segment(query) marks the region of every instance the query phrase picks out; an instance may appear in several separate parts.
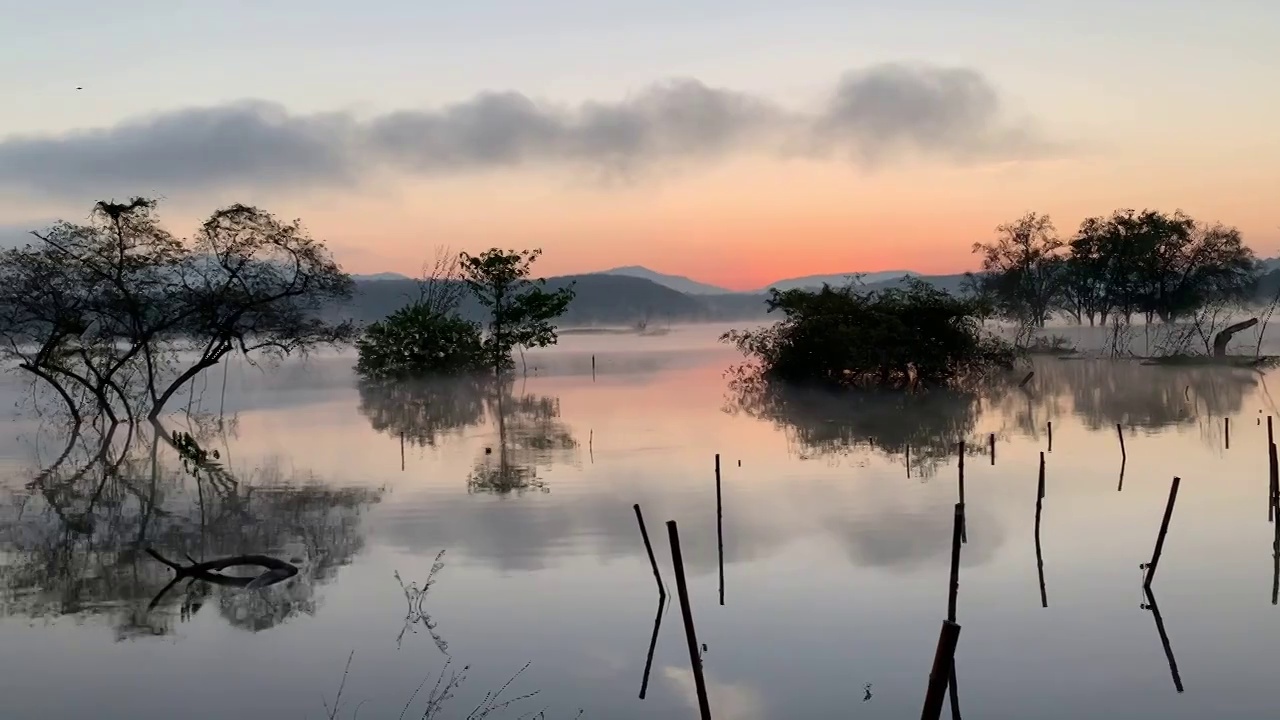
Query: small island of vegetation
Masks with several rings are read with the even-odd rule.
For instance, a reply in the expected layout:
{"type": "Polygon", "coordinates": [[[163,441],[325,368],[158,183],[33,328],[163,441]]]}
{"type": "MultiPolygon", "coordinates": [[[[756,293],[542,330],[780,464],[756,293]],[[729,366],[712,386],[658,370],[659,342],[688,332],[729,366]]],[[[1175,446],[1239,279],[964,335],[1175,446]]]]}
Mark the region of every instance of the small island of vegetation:
{"type": "Polygon", "coordinates": [[[400,380],[432,375],[489,372],[499,374],[514,368],[513,352],[556,344],[557,334],[553,321],[564,313],[574,296],[573,286],[547,292],[542,279],[530,279],[533,264],[542,252],[538,249],[521,251],[493,249],[474,256],[464,252],[456,256],[440,250],[433,268],[420,280],[418,297],[383,320],[371,324],[356,344],[358,352],[357,373],[367,380],[400,380]],[[464,292],[470,292],[489,313],[487,328],[462,317],[456,310],[464,292]]]}

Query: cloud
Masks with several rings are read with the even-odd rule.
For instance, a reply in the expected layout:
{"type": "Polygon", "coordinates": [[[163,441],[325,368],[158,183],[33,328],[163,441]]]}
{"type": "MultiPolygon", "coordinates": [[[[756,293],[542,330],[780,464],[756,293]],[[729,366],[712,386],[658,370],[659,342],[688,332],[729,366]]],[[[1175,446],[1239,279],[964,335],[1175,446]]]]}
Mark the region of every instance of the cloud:
{"type": "MultiPolygon", "coordinates": [[[[704,680],[710,707],[715,708],[716,717],[728,720],[763,720],[768,714],[762,693],[756,688],[744,683],[732,683],[716,681],[708,672],[704,680]]],[[[670,666],[665,666],[662,671],[663,677],[672,686],[695,714],[699,708],[696,686],[689,669],[670,666]]]]}
{"type": "Polygon", "coordinates": [[[517,92],[485,92],[463,102],[427,110],[402,110],[362,120],[346,113],[294,114],[275,103],[251,101],[162,113],[103,128],[50,136],[18,136],[0,140],[0,185],[26,193],[81,198],[85,194],[177,193],[224,188],[344,185],[379,170],[434,176],[507,168],[560,166],[609,173],[630,173],[663,164],[705,162],[738,152],[803,153],[869,165],[915,153],[952,161],[1023,158],[1052,146],[1028,125],[1004,118],[998,91],[975,70],[886,63],[845,74],[822,107],[808,111],[787,110],[766,98],[709,86],[691,79],[665,81],[618,102],[589,101],[573,107],[541,103],[517,92]]]}

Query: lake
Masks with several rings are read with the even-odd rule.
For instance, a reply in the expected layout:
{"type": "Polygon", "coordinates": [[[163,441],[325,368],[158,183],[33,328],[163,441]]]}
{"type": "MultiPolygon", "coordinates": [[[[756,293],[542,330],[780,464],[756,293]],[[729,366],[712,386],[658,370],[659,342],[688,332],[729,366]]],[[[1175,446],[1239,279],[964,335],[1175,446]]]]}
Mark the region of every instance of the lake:
{"type": "Polygon", "coordinates": [[[665,521],[676,520],[714,718],[918,717],[948,596],[959,440],[966,440],[966,522],[958,597],[957,686],[961,709],[970,718],[1259,718],[1273,715],[1280,618],[1273,525],[1267,519],[1266,416],[1280,414],[1267,388],[1278,376],[1240,369],[1146,367],[1133,362],[1039,359],[1025,389],[1013,381],[978,395],[836,399],[805,394],[744,399],[732,392],[724,372],[740,358],[714,340],[721,328],[688,325],[661,336],[571,335],[556,348],[528,354],[529,374],[505,389],[441,382],[361,389],[351,371],[351,354],[322,355],[264,370],[237,363],[202,376],[164,424],[164,432],[189,433],[210,456],[205,463],[187,462],[149,426],[82,441],[64,455],[65,432],[32,412],[26,378],[6,376],[2,407],[11,408],[0,446],[0,717],[9,718],[327,718],[341,685],[340,718],[397,718],[424,679],[406,717],[420,717],[437,676],[468,669],[438,718],[461,718],[525,667],[498,699],[518,701],[489,717],[697,718],[697,705],[665,521]],[[179,562],[261,552],[294,562],[301,571],[287,582],[255,590],[184,581],[150,604],[174,573],[141,550],[149,546],[179,562]],[[1149,609],[1139,565],[1150,560],[1174,475],[1182,479],[1149,609]],[[659,614],[658,590],[632,506],[640,504],[670,599],[659,614]],[[721,598],[714,461],[722,462],[723,604],[721,598]],[[1036,561],[1037,473],[1042,451],[1047,472],[1036,561]]]}

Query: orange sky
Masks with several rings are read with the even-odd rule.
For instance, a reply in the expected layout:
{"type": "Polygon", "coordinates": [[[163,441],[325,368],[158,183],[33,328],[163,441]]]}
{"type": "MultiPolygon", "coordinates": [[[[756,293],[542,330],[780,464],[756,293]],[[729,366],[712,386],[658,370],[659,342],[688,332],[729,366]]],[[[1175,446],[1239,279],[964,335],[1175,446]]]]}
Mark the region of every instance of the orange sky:
{"type": "Polygon", "coordinates": [[[1198,219],[1236,225],[1260,256],[1280,255],[1280,54],[1274,50],[1280,3],[1262,0],[1027,3],[982,0],[975,6],[941,1],[701,0],[686,3],[476,2],[438,6],[392,0],[308,4],[305,33],[288,3],[255,3],[221,16],[184,2],[147,9],[131,43],[102,28],[131,11],[74,0],[70,3],[25,3],[6,16],[13,40],[0,48],[0,67],[12,67],[11,107],[0,118],[0,242],[55,218],[82,219],[96,200],[140,194],[165,198],[161,210],[173,232],[186,235],[216,206],[243,201],[306,222],[352,273],[417,272],[438,245],[475,252],[495,246],[544,249],[536,272],[552,276],[635,264],[741,290],[800,275],[895,270],[950,274],[975,268],[972,243],[990,238],[995,226],[1030,211],[1050,213],[1065,236],[1084,218],[1122,208],[1182,209],[1198,219]],[[601,182],[619,164],[635,175],[601,182]],[[51,42],[77,51],[49,54],[51,42]]]}
{"type": "Polygon", "coordinates": [[[297,209],[312,227],[323,228],[347,269],[359,273],[393,270],[412,274],[440,243],[475,252],[494,245],[544,248],[538,271],[552,276],[635,264],[739,290],[754,289],[779,279],[812,274],[908,269],[924,273],[954,273],[976,268],[971,243],[991,238],[994,226],[1030,210],[1051,213],[1063,235],[1072,232],[1084,216],[1108,213],[1118,207],[1182,208],[1197,218],[1237,225],[1262,257],[1280,252],[1280,222],[1267,198],[1276,169],[1245,162],[1226,167],[1206,160],[1179,163],[1175,170],[1115,156],[1087,156],[993,166],[955,167],[919,164],[868,172],[833,163],[749,158],[621,188],[580,187],[562,175],[495,174],[402,186],[393,196],[348,197],[326,209],[324,200],[297,209]]]}

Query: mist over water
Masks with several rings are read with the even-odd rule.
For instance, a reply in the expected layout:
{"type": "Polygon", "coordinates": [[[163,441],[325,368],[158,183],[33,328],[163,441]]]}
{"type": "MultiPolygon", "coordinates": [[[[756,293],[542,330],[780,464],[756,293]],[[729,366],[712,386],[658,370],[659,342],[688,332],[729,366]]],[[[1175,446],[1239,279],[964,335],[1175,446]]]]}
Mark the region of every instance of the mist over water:
{"type": "MultiPolygon", "coordinates": [[[[147,425],[133,437],[84,438],[68,451],[61,429],[19,407],[0,434],[0,717],[13,718],[325,717],[352,654],[339,717],[396,718],[419,683],[446,665],[471,667],[449,717],[460,716],[527,664],[509,694],[537,693],[506,716],[547,708],[548,718],[696,717],[696,702],[677,600],[661,616],[645,700],[638,699],[659,598],[631,505],[641,504],[665,583],[675,590],[664,521],[677,520],[715,718],[900,718],[918,715],[947,598],[953,506],[957,499],[955,442],[966,440],[967,541],[961,560],[957,678],[963,712],[980,718],[1258,718],[1272,715],[1280,608],[1273,604],[1273,526],[1267,522],[1266,416],[1279,414],[1269,387],[1280,383],[1276,373],[1213,367],[1151,367],[1130,361],[1036,358],[1032,382],[1020,389],[1021,374],[978,392],[837,397],[801,392],[742,397],[724,374],[740,357],[715,340],[724,327],[676,326],[667,335],[565,335],[557,348],[527,354],[528,375],[505,385],[440,380],[375,387],[357,382],[350,354],[323,355],[265,370],[234,364],[206,373],[164,422],[164,431],[189,433],[218,459],[194,470],[147,425]],[[299,566],[295,579],[259,591],[184,582],[147,609],[173,573],[141,552],[145,545],[198,560],[245,553],[269,553],[299,566]],[[1140,585],[1175,474],[1183,479],[1154,590],[1182,693],[1140,585]],[[1047,607],[1042,607],[1034,534],[1037,470],[1041,451],[1048,470],[1040,533],[1047,607]],[[725,604],[720,606],[713,457],[722,458],[725,604]],[[421,587],[444,549],[424,603],[430,624],[413,615],[397,577],[421,587]],[[1122,490],[1118,425],[1126,443],[1122,490]]],[[[6,375],[0,407],[12,408],[31,392],[21,378],[6,375]]],[[[1253,348],[1253,330],[1237,340],[1253,348]]]]}

